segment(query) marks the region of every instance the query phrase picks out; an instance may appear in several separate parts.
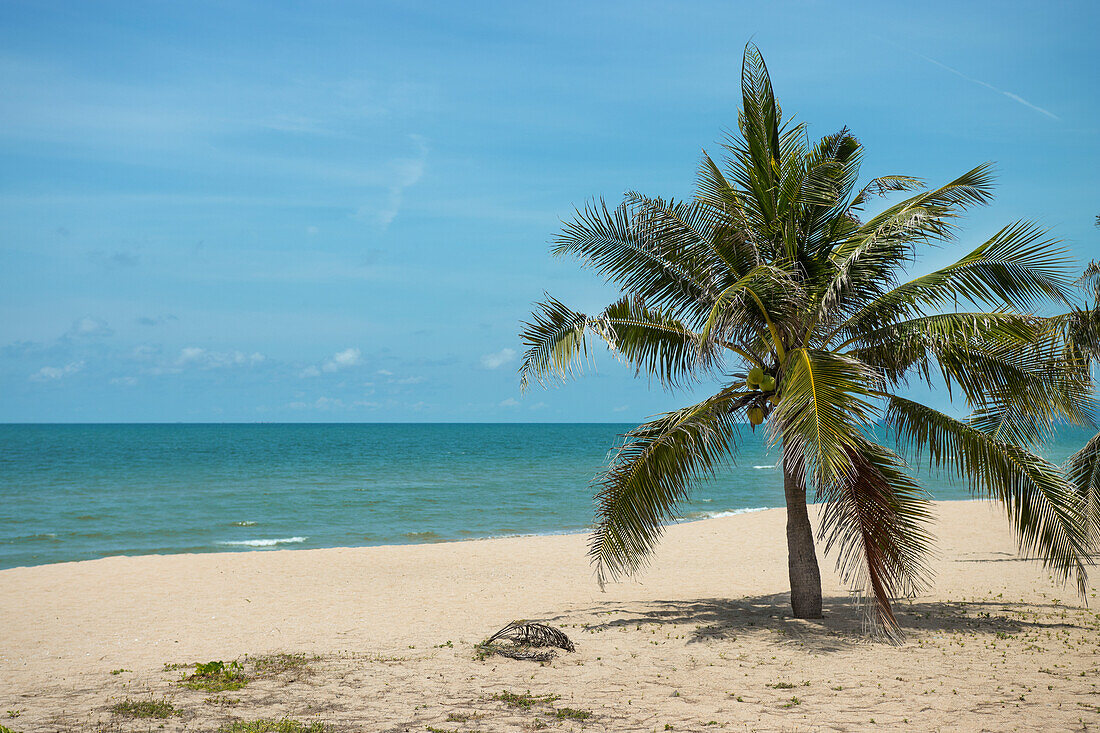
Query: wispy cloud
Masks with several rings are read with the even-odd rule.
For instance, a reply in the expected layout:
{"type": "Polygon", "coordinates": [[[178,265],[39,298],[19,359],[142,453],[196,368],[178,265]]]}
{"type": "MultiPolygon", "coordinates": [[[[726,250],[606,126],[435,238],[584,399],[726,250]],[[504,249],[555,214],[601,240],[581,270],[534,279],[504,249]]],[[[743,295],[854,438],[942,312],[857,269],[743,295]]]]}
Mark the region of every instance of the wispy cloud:
{"type": "Polygon", "coordinates": [[[509,408],[513,408],[518,407],[520,403],[516,399],[509,397],[499,403],[499,407],[509,408]]]}
{"type": "Polygon", "coordinates": [[[481,365],[486,369],[495,370],[513,361],[516,355],[515,349],[507,348],[500,349],[500,351],[483,355],[480,360],[481,365]]]}
{"type": "Polygon", "coordinates": [[[76,361],[60,367],[44,366],[37,372],[30,376],[31,381],[49,381],[58,380],[81,371],[85,365],[85,361],[76,361]]]}
{"type": "Polygon", "coordinates": [[[262,362],[266,359],[263,354],[256,352],[249,354],[240,351],[222,352],[210,351],[200,347],[184,347],[180,352],[175,362],[175,366],[180,368],[191,367],[202,369],[214,369],[230,367],[255,365],[262,362]]]}
{"type": "Polygon", "coordinates": [[[294,410],[322,410],[322,411],[343,409],[347,406],[341,399],[322,396],[311,402],[301,401],[290,402],[287,407],[294,410]]]}
{"type": "Polygon", "coordinates": [[[410,138],[417,148],[417,153],[411,157],[395,160],[390,165],[392,172],[392,182],[382,204],[363,206],[358,214],[373,217],[383,229],[387,228],[397,216],[403,204],[405,191],[419,181],[425,172],[429,149],[423,138],[418,135],[409,135],[410,138]]]}
{"type": "Polygon", "coordinates": [[[90,317],[85,317],[76,320],[64,335],[64,338],[71,339],[82,339],[103,338],[113,335],[114,331],[108,325],[105,321],[90,317]]]}
{"type": "Polygon", "coordinates": [[[162,316],[150,317],[144,316],[136,318],[135,322],[140,325],[151,327],[162,325],[171,321],[178,321],[178,318],[174,315],[171,314],[161,315],[162,316]]]}
{"type": "Polygon", "coordinates": [[[970,76],[961,71],[942,62],[918,52],[912,51],[917,56],[966,80],[994,91],[1016,102],[1055,120],[1062,119],[1052,112],[1032,103],[1016,94],[1002,89],[982,80],[970,76]]]}

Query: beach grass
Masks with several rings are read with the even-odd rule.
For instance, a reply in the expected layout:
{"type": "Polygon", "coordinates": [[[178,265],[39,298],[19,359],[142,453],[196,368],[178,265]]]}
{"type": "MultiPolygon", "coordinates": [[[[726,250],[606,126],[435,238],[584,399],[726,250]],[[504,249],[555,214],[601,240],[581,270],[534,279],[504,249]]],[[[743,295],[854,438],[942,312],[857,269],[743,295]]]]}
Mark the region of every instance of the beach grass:
{"type": "Polygon", "coordinates": [[[280,652],[261,656],[247,657],[246,661],[252,664],[256,676],[278,675],[289,673],[305,673],[310,671],[309,664],[320,659],[316,656],[299,653],[290,653],[280,652]]]}
{"type": "Polygon", "coordinates": [[[490,699],[504,703],[509,707],[525,709],[530,709],[537,705],[548,705],[561,698],[557,695],[544,695],[538,696],[528,693],[518,694],[505,690],[495,694],[490,699]]]}
{"type": "Polygon", "coordinates": [[[235,721],[225,725],[218,729],[218,733],[330,733],[334,730],[325,723],[318,721],[306,723],[287,718],[277,720],[261,719],[250,721],[235,721]]]}
{"type": "Polygon", "coordinates": [[[555,710],[554,717],[560,719],[582,720],[586,720],[592,717],[593,713],[587,710],[564,707],[555,710]]]}
{"type": "Polygon", "coordinates": [[[166,719],[174,715],[180,714],[179,710],[173,706],[171,702],[166,699],[150,699],[138,700],[127,698],[109,707],[110,711],[117,715],[134,718],[151,718],[166,719]]]}

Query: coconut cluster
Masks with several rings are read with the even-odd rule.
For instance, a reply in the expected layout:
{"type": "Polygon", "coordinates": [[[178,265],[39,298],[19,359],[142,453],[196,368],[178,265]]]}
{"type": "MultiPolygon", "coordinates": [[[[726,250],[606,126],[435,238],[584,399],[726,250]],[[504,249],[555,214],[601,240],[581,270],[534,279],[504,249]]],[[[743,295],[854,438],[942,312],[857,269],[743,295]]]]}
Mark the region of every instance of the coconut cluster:
{"type": "Polygon", "coordinates": [[[759,366],[754,366],[748,372],[746,379],[746,387],[751,391],[761,391],[761,399],[746,411],[750,424],[754,427],[763,423],[767,415],[767,404],[777,405],[779,401],[778,395],[776,394],[777,386],[775,375],[767,372],[759,366]]]}

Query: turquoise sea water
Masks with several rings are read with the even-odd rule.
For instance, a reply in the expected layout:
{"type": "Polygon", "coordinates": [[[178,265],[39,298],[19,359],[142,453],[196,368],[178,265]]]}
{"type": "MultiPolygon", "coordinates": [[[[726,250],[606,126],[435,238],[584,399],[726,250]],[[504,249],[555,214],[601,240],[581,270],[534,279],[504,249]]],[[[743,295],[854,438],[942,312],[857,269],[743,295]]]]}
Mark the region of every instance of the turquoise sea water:
{"type": "MultiPolygon", "coordinates": [[[[593,517],[591,481],[627,424],[300,424],[158,425],[0,425],[0,568],[89,559],[112,555],[302,548],[431,542],[495,536],[583,531],[593,517]]],[[[736,464],[698,488],[684,510],[686,520],[783,504],[781,474],[774,467],[778,456],[746,429],[736,464]]],[[[1045,453],[1053,460],[1063,460],[1092,434],[1086,430],[1066,429],[1045,453]]],[[[967,498],[965,486],[922,472],[934,499],[967,498]]]]}

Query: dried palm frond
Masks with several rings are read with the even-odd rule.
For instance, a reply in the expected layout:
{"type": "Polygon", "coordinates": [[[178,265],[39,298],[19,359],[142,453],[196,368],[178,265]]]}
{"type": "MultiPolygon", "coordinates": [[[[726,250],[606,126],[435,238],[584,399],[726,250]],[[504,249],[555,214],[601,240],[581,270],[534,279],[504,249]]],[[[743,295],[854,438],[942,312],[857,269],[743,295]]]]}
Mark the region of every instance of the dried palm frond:
{"type": "Polygon", "coordinates": [[[575,651],[575,646],[568,636],[558,629],[541,623],[518,620],[510,623],[476,646],[478,658],[483,659],[489,656],[498,655],[521,660],[548,662],[556,656],[555,647],[570,652],[575,651]],[[510,641],[511,645],[501,643],[510,641]]]}
{"type": "Polygon", "coordinates": [[[485,643],[492,643],[499,640],[509,640],[518,645],[524,645],[534,647],[556,647],[569,652],[575,651],[575,646],[568,636],[558,629],[552,627],[542,623],[520,620],[511,622],[487,639],[485,643]]]}

